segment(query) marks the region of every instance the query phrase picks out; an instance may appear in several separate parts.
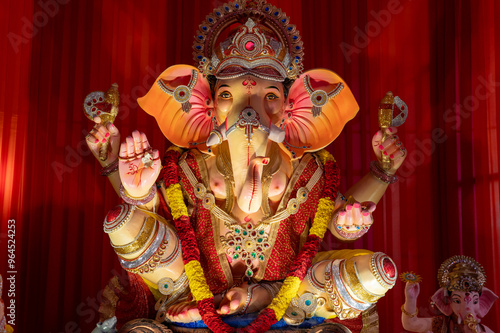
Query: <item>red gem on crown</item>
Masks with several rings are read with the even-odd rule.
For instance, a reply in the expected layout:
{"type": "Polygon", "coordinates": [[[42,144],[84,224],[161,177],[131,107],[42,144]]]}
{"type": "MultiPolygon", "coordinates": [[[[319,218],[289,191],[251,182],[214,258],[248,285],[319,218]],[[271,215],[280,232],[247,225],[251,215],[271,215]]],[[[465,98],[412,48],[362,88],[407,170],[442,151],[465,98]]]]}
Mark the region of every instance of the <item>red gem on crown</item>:
{"type": "Polygon", "coordinates": [[[248,41],[245,45],[245,49],[249,51],[253,51],[255,49],[255,45],[254,42],[250,41],[248,41]]]}

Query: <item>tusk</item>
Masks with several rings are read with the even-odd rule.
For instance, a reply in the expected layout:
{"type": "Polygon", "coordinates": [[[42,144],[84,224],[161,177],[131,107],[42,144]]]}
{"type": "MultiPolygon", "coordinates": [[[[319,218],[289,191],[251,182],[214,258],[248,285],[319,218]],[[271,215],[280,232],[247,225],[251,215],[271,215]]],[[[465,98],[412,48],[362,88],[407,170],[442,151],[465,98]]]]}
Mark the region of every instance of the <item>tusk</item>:
{"type": "Polygon", "coordinates": [[[220,144],[227,139],[226,132],[226,124],[224,121],[224,123],[220,125],[217,129],[212,130],[209,135],[206,145],[209,147],[211,146],[220,144]]]}
{"type": "Polygon", "coordinates": [[[277,143],[282,143],[285,138],[285,131],[273,124],[271,124],[271,126],[269,134],[269,139],[277,143]]]}

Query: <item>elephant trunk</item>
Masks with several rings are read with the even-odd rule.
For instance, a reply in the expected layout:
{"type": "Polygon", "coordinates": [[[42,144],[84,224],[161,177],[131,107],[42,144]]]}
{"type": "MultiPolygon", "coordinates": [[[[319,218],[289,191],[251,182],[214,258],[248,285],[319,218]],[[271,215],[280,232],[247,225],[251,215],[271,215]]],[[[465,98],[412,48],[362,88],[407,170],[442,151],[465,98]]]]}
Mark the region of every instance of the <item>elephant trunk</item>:
{"type": "Polygon", "coordinates": [[[270,123],[270,119],[264,113],[260,114],[249,105],[240,111],[237,120],[235,114],[231,119],[227,118],[225,122],[215,130],[212,131],[208,144],[217,143],[227,140],[230,153],[235,185],[234,192],[237,197],[237,203],[240,209],[247,214],[255,213],[260,209],[262,202],[262,180],[263,166],[269,163],[269,158],[265,157],[267,152],[268,146],[271,141],[279,142],[283,141],[285,134],[283,130],[270,123]],[[268,128],[265,124],[269,124],[268,128]]]}
{"type": "Polygon", "coordinates": [[[480,320],[475,316],[476,315],[469,310],[471,309],[465,309],[467,310],[463,313],[457,313],[458,321],[459,326],[463,321],[464,325],[464,332],[472,332],[477,333],[477,325],[479,324],[480,320]]]}
{"type": "Polygon", "coordinates": [[[269,163],[269,158],[258,157],[251,160],[247,170],[246,178],[240,192],[237,195],[237,202],[239,207],[245,212],[249,214],[257,212],[260,208],[262,200],[262,185],[261,181],[263,166],[269,163]]]}

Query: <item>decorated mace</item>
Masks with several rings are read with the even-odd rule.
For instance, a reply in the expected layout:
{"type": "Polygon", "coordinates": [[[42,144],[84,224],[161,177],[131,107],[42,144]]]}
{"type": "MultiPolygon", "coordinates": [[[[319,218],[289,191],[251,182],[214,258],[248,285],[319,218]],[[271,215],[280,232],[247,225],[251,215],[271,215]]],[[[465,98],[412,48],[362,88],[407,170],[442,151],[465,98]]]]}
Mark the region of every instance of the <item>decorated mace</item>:
{"type": "MultiPolygon", "coordinates": [[[[86,96],[83,106],[84,112],[87,117],[94,122],[96,117],[100,117],[100,124],[106,127],[109,123],[113,123],[118,113],[119,97],[118,84],[114,83],[105,93],[101,91],[96,91],[91,93],[86,96]]],[[[99,151],[99,158],[101,161],[105,161],[108,155],[109,141],[102,144],[99,151]]]]}

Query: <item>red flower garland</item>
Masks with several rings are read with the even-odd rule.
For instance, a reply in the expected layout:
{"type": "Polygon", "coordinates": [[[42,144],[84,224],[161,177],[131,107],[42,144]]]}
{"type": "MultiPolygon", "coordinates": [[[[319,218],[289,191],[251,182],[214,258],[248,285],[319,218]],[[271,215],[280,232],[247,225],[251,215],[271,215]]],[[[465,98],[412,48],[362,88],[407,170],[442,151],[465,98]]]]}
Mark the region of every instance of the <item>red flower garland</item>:
{"type": "Polygon", "coordinates": [[[182,251],[183,263],[186,264],[193,260],[199,260],[200,256],[200,252],[197,244],[194,231],[190,223],[190,220],[188,216],[181,216],[180,218],[174,221],[176,229],[179,235],[184,235],[179,237],[181,240],[182,251]]]}
{"type": "Polygon", "coordinates": [[[322,240],[318,236],[314,235],[308,235],[305,243],[301,249],[295,260],[292,264],[289,270],[288,276],[293,276],[297,277],[302,280],[306,276],[308,267],[311,265],[312,260],[319,250],[322,240]]]}

